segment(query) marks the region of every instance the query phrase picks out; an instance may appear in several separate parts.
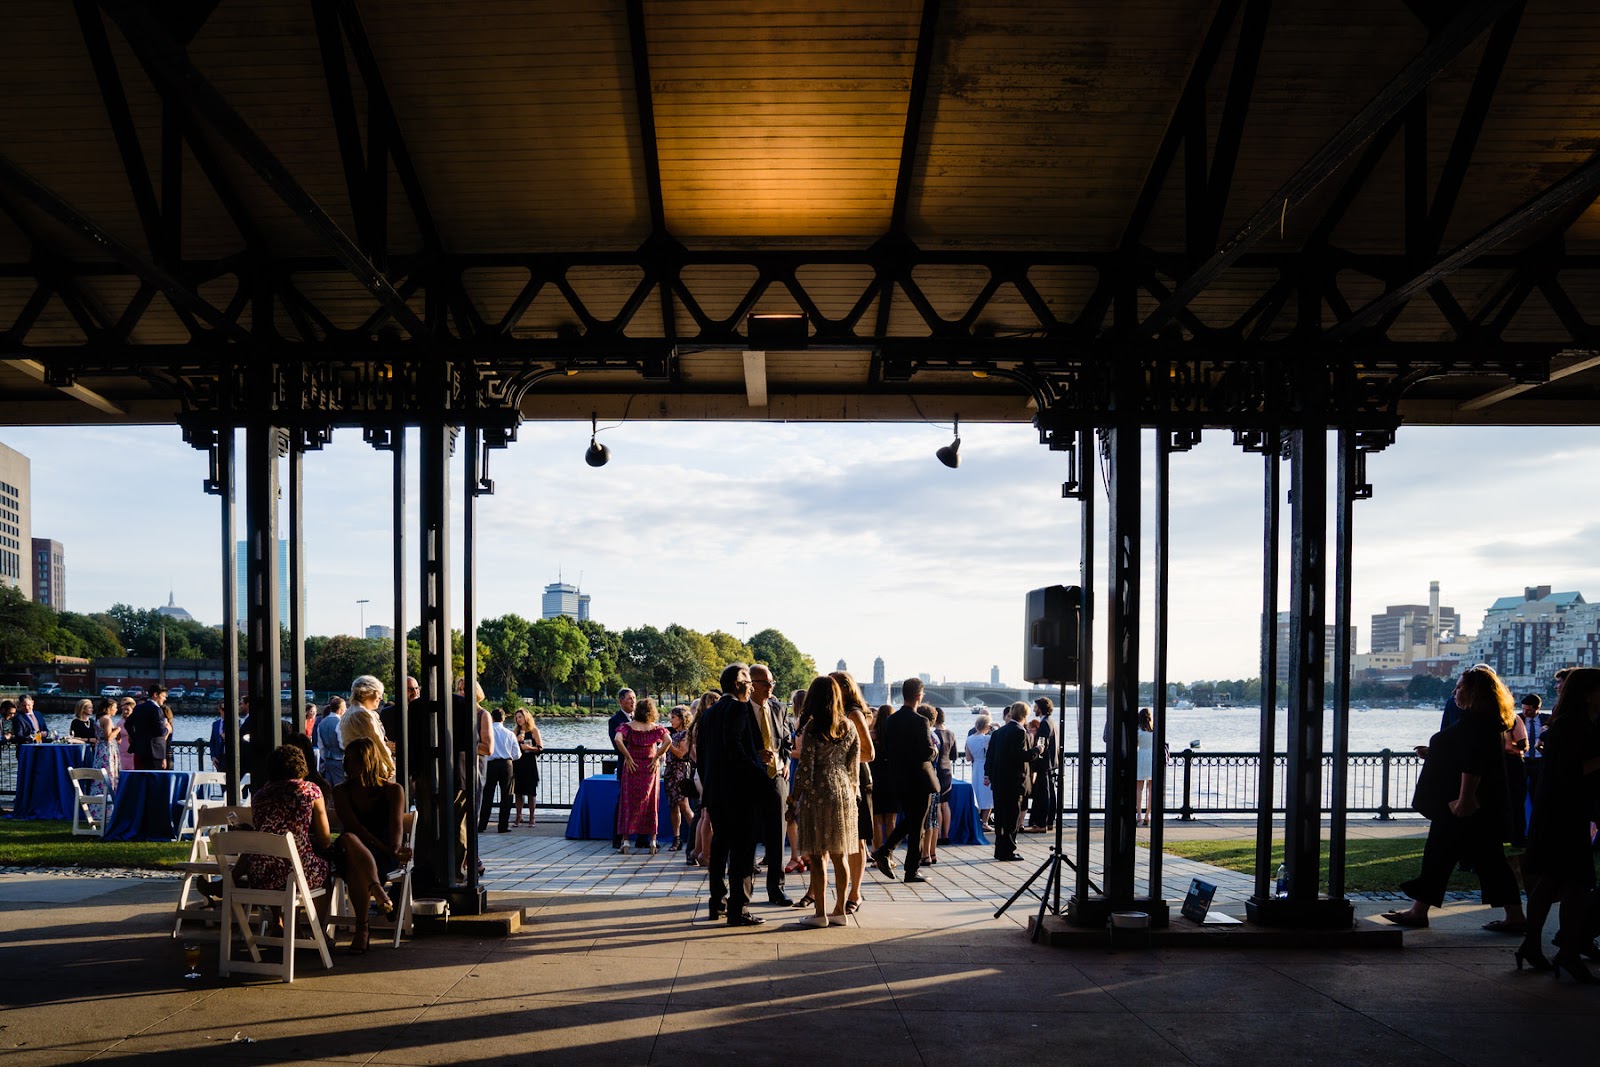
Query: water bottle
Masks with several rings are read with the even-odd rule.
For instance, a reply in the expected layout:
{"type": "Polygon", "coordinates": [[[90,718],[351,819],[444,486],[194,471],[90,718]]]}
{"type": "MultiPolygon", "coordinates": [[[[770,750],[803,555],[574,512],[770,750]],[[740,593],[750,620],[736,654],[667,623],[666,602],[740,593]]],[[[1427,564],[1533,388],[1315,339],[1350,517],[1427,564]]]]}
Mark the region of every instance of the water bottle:
{"type": "Polygon", "coordinates": [[[1276,874],[1276,878],[1275,895],[1280,898],[1288,897],[1287,870],[1286,864],[1281,863],[1277,869],[1276,874]]]}

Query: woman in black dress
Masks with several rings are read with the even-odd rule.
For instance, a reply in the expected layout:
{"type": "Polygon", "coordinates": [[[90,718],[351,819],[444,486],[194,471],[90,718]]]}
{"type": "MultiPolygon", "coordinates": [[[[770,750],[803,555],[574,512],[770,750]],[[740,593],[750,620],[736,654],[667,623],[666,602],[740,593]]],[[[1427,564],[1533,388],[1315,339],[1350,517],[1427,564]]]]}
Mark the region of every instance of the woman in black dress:
{"type": "Polygon", "coordinates": [[[1595,721],[1600,711],[1600,668],[1577,668],[1566,675],[1548,727],[1543,734],[1543,767],[1538,781],[1522,869],[1529,883],[1529,917],[1525,938],[1515,955],[1519,971],[1525,961],[1536,970],[1566,969],[1577,981],[1588,983],[1596,980],[1583,964],[1579,949],[1586,943],[1589,894],[1597,882],[1590,836],[1590,775],[1600,768],[1595,721]],[[1555,940],[1560,949],[1552,963],[1542,955],[1542,933],[1550,908],[1558,899],[1561,903],[1560,927],[1555,940]]]}
{"type": "Polygon", "coordinates": [[[1454,690],[1454,701],[1463,710],[1460,718],[1417,750],[1426,759],[1414,792],[1413,807],[1431,820],[1419,875],[1399,886],[1414,901],[1409,910],[1385,913],[1383,917],[1400,926],[1427,927],[1429,909],[1441,906],[1449,877],[1461,860],[1471,863],[1480,880],[1484,904],[1505,909],[1505,918],[1485,925],[1488,930],[1522,934],[1526,926],[1519,888],[1506,860],[1503,844],[1509,834],[1510,818],[1504,770],[1504,738],[1515,713],[1511,695],[1492,669],[1480,663],[1464,672],[1454,690]]]}
{"type": "Polygon", "coordinates": [[[527,824],[531,826],[535,824],[537,790],[540,779],[537,759],[543,748],[541,735],[530,713],[523,709],[517,709],[514,718],[514,732],[519,748],[519,756],[512,764],[513,780],[513,825],[521,825],[523,810],[527,813],[527,824]]]}

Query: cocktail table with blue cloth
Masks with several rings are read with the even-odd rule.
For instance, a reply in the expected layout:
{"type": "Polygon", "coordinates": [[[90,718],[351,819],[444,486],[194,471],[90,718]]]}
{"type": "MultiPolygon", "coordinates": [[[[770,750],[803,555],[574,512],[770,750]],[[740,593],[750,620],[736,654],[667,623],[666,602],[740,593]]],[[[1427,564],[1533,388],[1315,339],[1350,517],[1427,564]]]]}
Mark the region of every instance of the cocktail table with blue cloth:
{"type": "Polygon", "coordinates": [[[176,841],[190,786],[191,773],[178,771],[122,771],[120,778],[113,811],[103,836],[106,841],[176,841]]]}
{"type": "Polygon", "coordinates": [[[973,786],[969,782],[957,780],[952,783],[952,790],[950,799],[951,819],[949,834],[949,843],[957,845],[990,845],[979,820],[973,786]]]}
{"type": "Polygon", "coordinates": [[[68,775],[68,769],[87,767],[92,763],[93,747],[80,744],[29,744],[17,747],[18,773],[15,801],[10,819],[72,819],[74,804],[74,786],[68,775]]]}
{"type": "MultiPolygon", "coordinates": [[[[596,774],[581,780],[564,835],[570,839],[612,839],[614,830],[616,808],[620,790],[616,774],[596,774]]],[[[664,840],[669,839],[671,826],[668,802],[663,787],[658,803],[657,838],[664,840]]]]}

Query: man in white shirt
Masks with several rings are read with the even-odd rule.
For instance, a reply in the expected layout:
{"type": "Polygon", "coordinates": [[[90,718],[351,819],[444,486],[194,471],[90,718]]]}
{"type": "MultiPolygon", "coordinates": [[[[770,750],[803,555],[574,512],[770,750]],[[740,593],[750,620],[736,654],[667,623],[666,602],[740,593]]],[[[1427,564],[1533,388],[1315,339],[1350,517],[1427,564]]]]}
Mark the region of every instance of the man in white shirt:
{"type": "Polygon", "coordinates": [[[486,832],[495,795],[498,789],[500,800],[498,832],[505,833],[509,831],[509,819],[512,802],[511,789],[511,764],[521,753],[514,734],[504,726],[504,710],[496,707],[491,714],[491,750],[488,756],[477,832],[481,835],[486,832]]]}

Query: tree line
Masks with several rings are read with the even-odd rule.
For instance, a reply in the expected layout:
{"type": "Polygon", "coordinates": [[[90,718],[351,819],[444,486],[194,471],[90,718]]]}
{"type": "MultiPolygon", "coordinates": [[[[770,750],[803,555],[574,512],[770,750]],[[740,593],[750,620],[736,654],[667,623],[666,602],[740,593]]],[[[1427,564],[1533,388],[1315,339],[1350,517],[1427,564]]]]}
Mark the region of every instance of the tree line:
{"type": "MultiPolygon", "coordinates": [[[[610,630],[594,620],[577,621],[565,616],[531,621],[513,613],[481,621],[477,628],[478,674],[487,693],[530,696],[549,702],[588,700],[626,686],[643,695],[692,698],[715,686],[727,662],[764,662],[772,667],[778,694],[807,686],[816,674],[816,663],[776,628],[764,629],[744,641],[718,629],[705,634],[678,624],[610,630]]],[[[120,603],[100,613],[57,612],[27,599],[18,590],[0,587],[0,664],[47,662],[57,656],[87,658],[158,657],[164,640],[167,660],[221,659],[223,654],[221,629],[120,603]]],[[[317,691],[343,692],[355,677],[371,673],[394,691],[394,644],[391,639],[316,635],[305,637],[306,685],[317,691]]],[[[420,626],[406,634],[408,674],[420,674],[420,626]]],[[[454,673],[464,669],[463,641],[460,631],[452,631],[454,673]]],[[[288,658],[289,634],[284,630],[282,653],[288,658]]]]}

